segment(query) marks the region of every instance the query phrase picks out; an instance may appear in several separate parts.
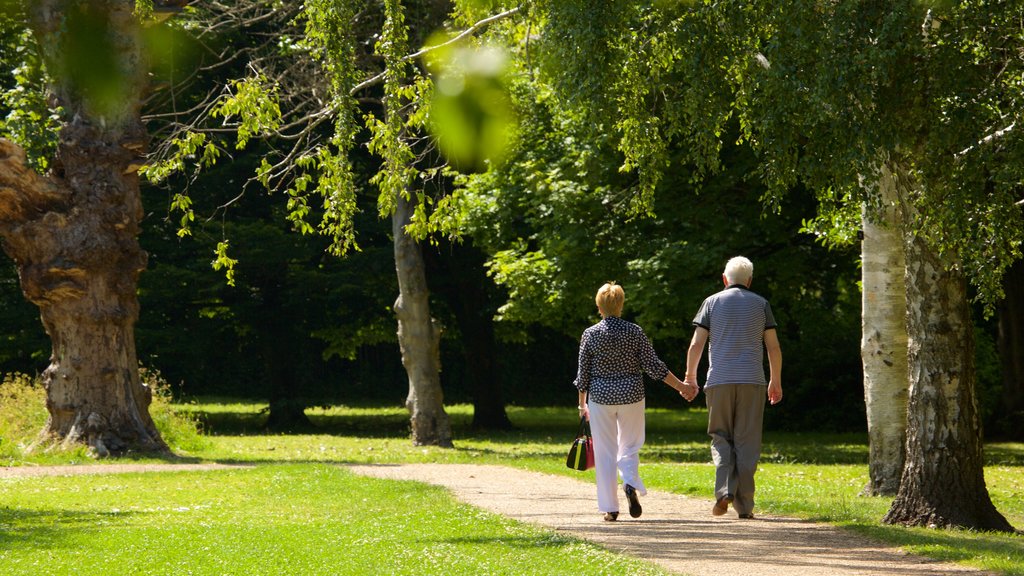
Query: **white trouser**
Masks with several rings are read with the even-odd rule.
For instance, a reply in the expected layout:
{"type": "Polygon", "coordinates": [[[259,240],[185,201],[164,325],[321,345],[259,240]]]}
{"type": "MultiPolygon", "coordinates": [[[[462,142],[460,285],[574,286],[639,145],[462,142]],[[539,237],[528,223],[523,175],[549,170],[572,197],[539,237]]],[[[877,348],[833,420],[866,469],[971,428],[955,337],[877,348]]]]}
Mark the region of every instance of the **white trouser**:
{"type": "Polygon", "coordinates": [[[598,507],[601,512],[619,512],[618,488],[616,468],[624,484],[628,484],[635,488],[640,495],[646,495],[646,489],[639,475],[639,452],[645,441],[645,399],[635,403],[618,405],[603,405],[592,402],[588,403],[591,431],[594,442],[595,467],[598,501],[598,507]]]}

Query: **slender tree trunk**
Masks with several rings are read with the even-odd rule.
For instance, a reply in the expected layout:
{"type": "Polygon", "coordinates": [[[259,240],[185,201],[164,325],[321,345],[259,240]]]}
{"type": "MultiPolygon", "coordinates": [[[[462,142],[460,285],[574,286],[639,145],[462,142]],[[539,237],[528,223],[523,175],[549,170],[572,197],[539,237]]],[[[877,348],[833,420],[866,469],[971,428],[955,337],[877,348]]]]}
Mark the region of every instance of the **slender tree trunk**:
{"type": "Polygon", "coordinates": [[[0,140],[0,230],[5,250],[16,262],[24,295],[40,308],[41,319],[53,345],[50,365],[42,375],[50,415],[43,434],[70,443],[87,443],[97,455],[167,449],[147,412],[152,393],[140,382],[133,330],[138,317],[137,280],[148,259],[137,242],[142,211],[137,171],[145,139],[138,112],[144,71],[141,60],[138,25],[133,14],[135,0],[97,0],[84,9],[70,7],[56,0],[32,2],[32,28],[52,70],[61,70],[60,60],[82,62],[82,57],[68,60],[68,50],[106,49],[102,54],[117,70],[109,71],[118,82],[118,96],[103,105],[87,98],[88,71],[70,70],[68,76],[56,75],[53,98],[62,106],[66,119],[60,132],[57,156],[50,174],[43,178],[26,167],[24,152],[12,143],[0,140]],[[84,30],[95,35],[84,42],[69,37],[84,30]]]}
{"type": "Polygon", "coordinates": [[[998,343],[1002,366],[1003,396],[1003,404],[999,420],[1005,423],[1001,432],[1010,439],[1020,440],[1024,438],[1024,429],[1019,424],[1024,421],[1024,261],[1018,261],[1007,273],[1004,281],[1005,297],[1000,304],[998,313],[999,321],[998,343]]]}
{"type": "Polygon", "coordinates": [[[897,182],[888,166],[883,164],[880,171],[878,183],[879,206],[877,210],[865,206],[862,212],[862,337],[861,348],[869,442],[869,482],[863,492],[869,495],[896,495],[904,464],[906,436],[908,381],[905,275],[905,264],[902,229],[895,187],[897,182]]]}
{"type": "Polygon", "coordinates": [[[392,217],[396,269],[400,294],[395,303],[395,311],[398,321],[398,337],[403,361],[409,380],[409,392],[406,403],[411,415],[412,437],[414,445],[453,446],[450,422],[443,405],[443,395],[440,382],[440,325],[430,316],[429,297],[423,255],[420,245],[404,231],[414,211],[414,203],[399,195],[395,211],[392,217]]]}
{"type": "Polygon", "coordinates": [[[898,493],[883,521],[892,524],[967,528],[985,530],[1012,531],[1012,527],[992,504],[984,481],[981,427],[975,392],[974,338],[965,280],[954,253],[940,254],[922,237],[914,232],[914,211],[908,200],[904,197],[901,201],[906,235],[907,288],[910,379],[906,461],[898,493]]]}

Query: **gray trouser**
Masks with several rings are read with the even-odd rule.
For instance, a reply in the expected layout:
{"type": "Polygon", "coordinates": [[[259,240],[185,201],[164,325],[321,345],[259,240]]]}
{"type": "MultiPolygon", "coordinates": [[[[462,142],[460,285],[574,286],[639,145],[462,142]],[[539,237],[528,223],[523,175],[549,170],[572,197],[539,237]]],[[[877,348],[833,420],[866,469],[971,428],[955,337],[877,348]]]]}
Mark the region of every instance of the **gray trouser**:
{"type": "Polygon", "coordinates": [[[733,498],[734,508],[738,514],[753,513],[755,485],[754,476],[761,451],[763,415],[766,398],[766,387],[762,385],[738,384],[714,385],[704,390],[709,412],[708,433],[711,437],[711,452],[716,469],[715,488],[715,500],[730,494],[733,498]]]}

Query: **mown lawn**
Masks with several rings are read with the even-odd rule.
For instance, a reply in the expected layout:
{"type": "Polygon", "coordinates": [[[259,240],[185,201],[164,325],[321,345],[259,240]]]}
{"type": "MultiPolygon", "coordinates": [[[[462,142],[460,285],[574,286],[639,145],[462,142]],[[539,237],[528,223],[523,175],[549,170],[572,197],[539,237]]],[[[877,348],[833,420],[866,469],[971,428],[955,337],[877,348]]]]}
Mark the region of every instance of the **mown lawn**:
{"type": "MultiPolygon", "coordinates": [[[[470,406],[448,406],[456,437],[456,448],[412,447],[408,437],[408,414],[400,407],[335,407],[307,411],[317,428],[302,434],[268,434],[262,431],[263,405],[210,398],[175,407],[199,420],[207,434],[179,452],[180,460],[261,464],[252,470],[0,481],[0,566],[17,566],[27,574],[39,555],[83,557],[67,561],[69,571],[118,562],[143,561],[126,573],[241,573],[545,574],[658,573],[658,569],[638,561],[610,555],[582,542],[516,524],[452,502],[442,490],[411,484],[353,478],[332,463],[459,462],[499,464],[593,480],[593,472],[579,473],[564,468],[564,453],[575,430],[575,411],[562,408],[508,408],[516,430],[484,433],[469,429],[470,406]]],[[[859,496],[867,480],[867,438],[857,434],[786,434],[768,431],[758,479],[758,511],[834,523],[931,557],[960,562],[1005,574],[1024,576],[1024,536],[890,527],[879,524],[890,499],[859,496]]],[[[710,499],[712,476],[703,409],[648,411],[648,439],[642,457],[642,471],[650,488],[710,499]]],[[[993,501],[1014,525],[1024,528],[1024,444],[987,445],[986,479],[993,501]]]]}

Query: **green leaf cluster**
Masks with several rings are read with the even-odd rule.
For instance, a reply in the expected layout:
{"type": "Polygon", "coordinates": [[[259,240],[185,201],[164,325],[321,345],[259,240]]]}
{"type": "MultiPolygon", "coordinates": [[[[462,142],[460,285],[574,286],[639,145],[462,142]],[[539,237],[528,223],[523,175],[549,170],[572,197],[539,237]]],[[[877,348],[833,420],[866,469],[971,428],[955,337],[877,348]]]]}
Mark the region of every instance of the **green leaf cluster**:
{"type": "Polygon", "coordinates": [[[0,73],[0,129],[0,136],[11,139],[25,149],[30,163],[37,171],[46,172],[56,148],[61,109],[50,107],[45,96],[45,87],[48,80],[43,62],[31,39],[31,35],[17,15],[0,12],[0,56],[4,62],[14,66],[0,73]]]}

